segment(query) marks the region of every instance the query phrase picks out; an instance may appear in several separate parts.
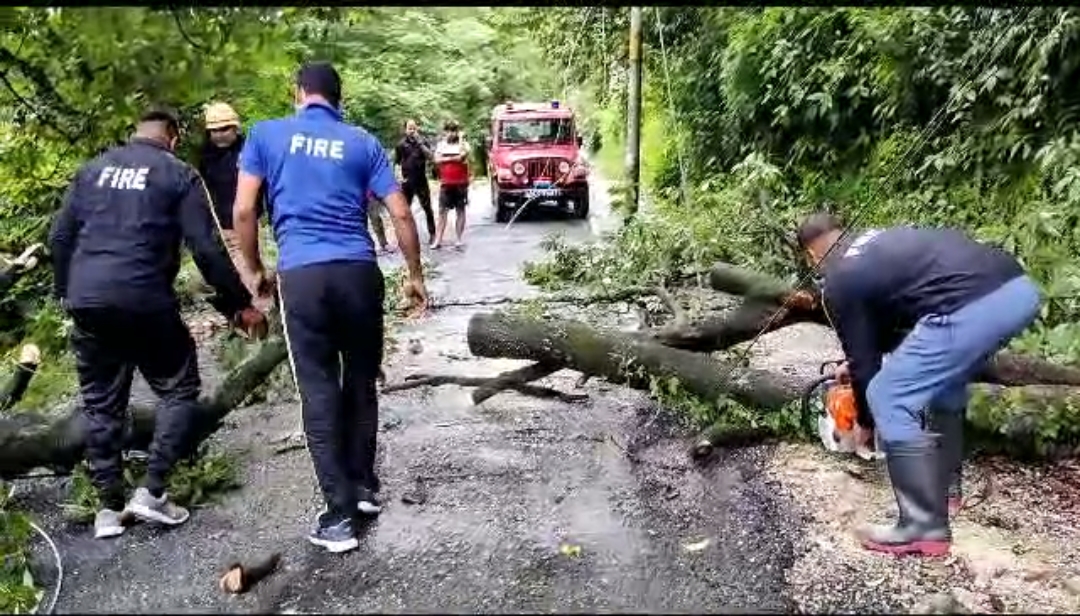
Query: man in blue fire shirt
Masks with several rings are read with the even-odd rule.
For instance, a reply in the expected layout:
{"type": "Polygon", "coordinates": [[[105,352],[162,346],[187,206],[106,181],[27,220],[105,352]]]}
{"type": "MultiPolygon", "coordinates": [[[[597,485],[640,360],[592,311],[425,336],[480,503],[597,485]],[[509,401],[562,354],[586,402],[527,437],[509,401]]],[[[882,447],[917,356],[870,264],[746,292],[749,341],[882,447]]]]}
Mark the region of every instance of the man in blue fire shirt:
{"type": "Polygon", "coordinates": [[[379,482],[374,469],[378,414],[376,382],[382,360],[384,281],[367,227],[368,191],[387,204],[409,272],[405,293],[415,306],[427,305],[416,226],[381,144],[365,130],[343,122],[340,110],[341,84],[337,71],[328,63],[309,63],[296,73],[296,115],[262,122],[253,127],[241,155],[234,221],[240,248],[263,294],[273,287],[260,259],[257,236],[257,192],[265,182],[273,208],[271,221],[279,249],[278,288],[291,362],[301,399],[304,430],[317,477],[327,505],[309,537],[311,542],[336,553],[358,548],[354,523],[357,513],[377,514],[379,482]]]}

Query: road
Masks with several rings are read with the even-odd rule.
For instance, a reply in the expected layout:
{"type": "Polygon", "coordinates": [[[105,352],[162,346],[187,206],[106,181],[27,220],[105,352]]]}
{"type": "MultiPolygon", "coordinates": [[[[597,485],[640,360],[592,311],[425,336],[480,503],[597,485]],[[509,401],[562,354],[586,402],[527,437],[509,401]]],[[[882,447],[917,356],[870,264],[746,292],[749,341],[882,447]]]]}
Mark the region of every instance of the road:
{"type": "MultiPolygon", "coordinates": [[[[685,435],[642,394],[591,382],[582,388],[592,401],[575,405],[502,394],[475,408],[463,388],[417,389],[383,397],[379,461],[386,505],[382,517],[365,528],[359,551],[333,556],[308,545],[305,537],[320,506],[306,450],[277,454],[275,440],[295,429],[300,411],[296,402],[256,406],[237,411],[213,443],[243,456],[243,488],[226,496],[220,504],[194,512],[189,524],[168,532],[142,524],[115,541],[93,541],[87,529],[63,523],[52,504],[60,497],[55,487],[40,486],[22,495],[60,544],[66,570],[57,612],[239,612],[243,613],[472,612],[779,612],[793,609],[784,591],[784,574],[795,558],[792,540],[801,526],[778,486],[761,471],[766,449],[735,451],[708,468],[696,468],[687,460],[685,435]],[[283,553],[282,569],[247,595],[232,598],[219,592],[216,582],[225,565],[236,558],[246,561],[274,551],[283,553]],[[421,503],[403,503],[404,494],[420,495],[421,503]]],[[[541,256],[539,242],[550,232],[564,232],[570,241],[589,241],[607,214],[604,195],[593,195],[594,221],[524,220],[507,229],[494,223],[486,186],[472,190],[465,250],[444,249],[430,255],[439,270],[429,288],[436,299],[461,301],[533,293],[519,277],[521,263],[541,256]]],[[[465,339],[466,324],[475,307],[442,308],[396,334],[401,340],[418,339],[423,351],[414,355],[403,350],[386,362],[390,381],[414,372],[487,375],[519,363],[470,358],[465,339]]],[[[560,372],[545,383],[570,392],[578,375],[560,372]]]]}

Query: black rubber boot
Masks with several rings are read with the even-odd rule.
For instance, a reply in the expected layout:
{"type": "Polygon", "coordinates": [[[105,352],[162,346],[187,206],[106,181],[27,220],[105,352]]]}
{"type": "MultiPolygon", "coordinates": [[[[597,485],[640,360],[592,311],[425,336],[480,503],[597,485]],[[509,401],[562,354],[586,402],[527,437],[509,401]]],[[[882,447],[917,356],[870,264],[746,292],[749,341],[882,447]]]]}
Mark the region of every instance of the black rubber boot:
{"type": "Polygon", "coordinates": [[[947,483],[948,505],[948,510],[951,517],[958,514],[963,504],[962,465],[964,449],[963,433],[966,413],[966,409],[960,412],[935,412],[930,414],[930,430],[941,435],[942,459],[942,470],[947,483]]]}
{"type": "Polygon", "coordinates": [[[947,555],[951,544],[951,538],[946,500],[946,487],[942,470],[942,452],[939,434],[926,434],[917,441],[900,443],[885,443],[886,464],[899,509],[899,518],[896,525],[867,527],[859,530],[857,534],[863,546],[870,550],[896,554],[913,554],[929,556],[947,555]]]}

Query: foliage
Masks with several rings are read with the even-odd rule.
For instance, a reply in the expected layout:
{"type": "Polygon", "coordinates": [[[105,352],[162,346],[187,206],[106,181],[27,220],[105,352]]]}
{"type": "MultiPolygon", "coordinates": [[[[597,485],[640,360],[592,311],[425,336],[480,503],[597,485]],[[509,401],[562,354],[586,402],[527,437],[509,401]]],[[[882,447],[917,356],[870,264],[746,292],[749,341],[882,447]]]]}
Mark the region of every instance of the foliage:
{"type": "Polygon", "coordinates": [[[4,490],[4,494],[0,496],[0,611],[9,614],[23,614],[30,613],[42,598],[43,591],[37,586],[30,568],[30,557],[28,547],[32,534],[29,518],[23,513],[12,508],[7,500],[6,486],[0,484],[0,490],[4,490]]]}
{"type": "MultiPolygon", "coordinates": [[[[530,274],[549,285],[555,277],[578,284],[620,284],[642,273],[659,280],[672,268],[698,269],[715,259],[731,260],[783,274],[794,270],[785,234],[801,216],[819,208],[837,211],[856,227],[895,224],[955,225],[1015,252],[1042,286],[1048,299],[1038,328],[1023,344],[1042,346],[1040,339],[1078,360],[1073,329],[1065,324],[1080,317],[1080,234],[1076,222],[1080,192],[1080,94],[1066,86],[1080,76],[1080,10],[1062,7],[982,8],[671,7],[645,11],[646,102],[660,98],[669,139],[650,143],[645,130],[643,156],[653,171],[644,177],[656,199],[652,214],[630,222],[606,248],[557,250],[549,266],[532,266],[530,274]],[[685,160],[691,187],[689,203],[676,202],[679,155],[685,160]]],[[[626,29],[598,36],[600,20],[623,19],[626,9],[563,8],[536,12],[538,42],[555,64],[579,54],[576,32],[590,31],[585,62],[573,62],[575,79],[601,109],[620,110],[626,29]]],[[[620,136],[604,134],[605,145],[620,136]]]]}
{"type": "MultiPolygon", "coordinates": [[[[239,471],[234,457],[221,453],[209,453],[204,446],[195,456],[176,465],[169,477],[167,491],[171,500],[182,506],[193,508],[202,507],[215,502],[224,494],[239,487],[238,479],[239,471]]],[[[90,523],[101,506],[98,495],[91,482],[86,464],[81,464],[74,470],[68,501],[62,505],[69,518],[80,523],[90,523]]],[[[124,480],[126,488],[129,492],[141,485],[146,473],[145,461],[127,460],[124,469],[124,480]]]]}

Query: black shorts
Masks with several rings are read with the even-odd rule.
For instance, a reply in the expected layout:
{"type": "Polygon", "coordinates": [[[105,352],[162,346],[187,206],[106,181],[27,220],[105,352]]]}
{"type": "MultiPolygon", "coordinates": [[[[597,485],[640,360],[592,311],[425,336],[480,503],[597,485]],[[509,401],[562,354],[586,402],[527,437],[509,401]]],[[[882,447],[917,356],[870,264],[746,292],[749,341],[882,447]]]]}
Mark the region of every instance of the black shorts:
{"type": "Polygon", "coordinates": [[[439,204],[441,209],[450,210],[462,209],[467,205],[468,199],[468,185],[461,186],[442,186],[440,189],[440,195],[439,204]]]}

